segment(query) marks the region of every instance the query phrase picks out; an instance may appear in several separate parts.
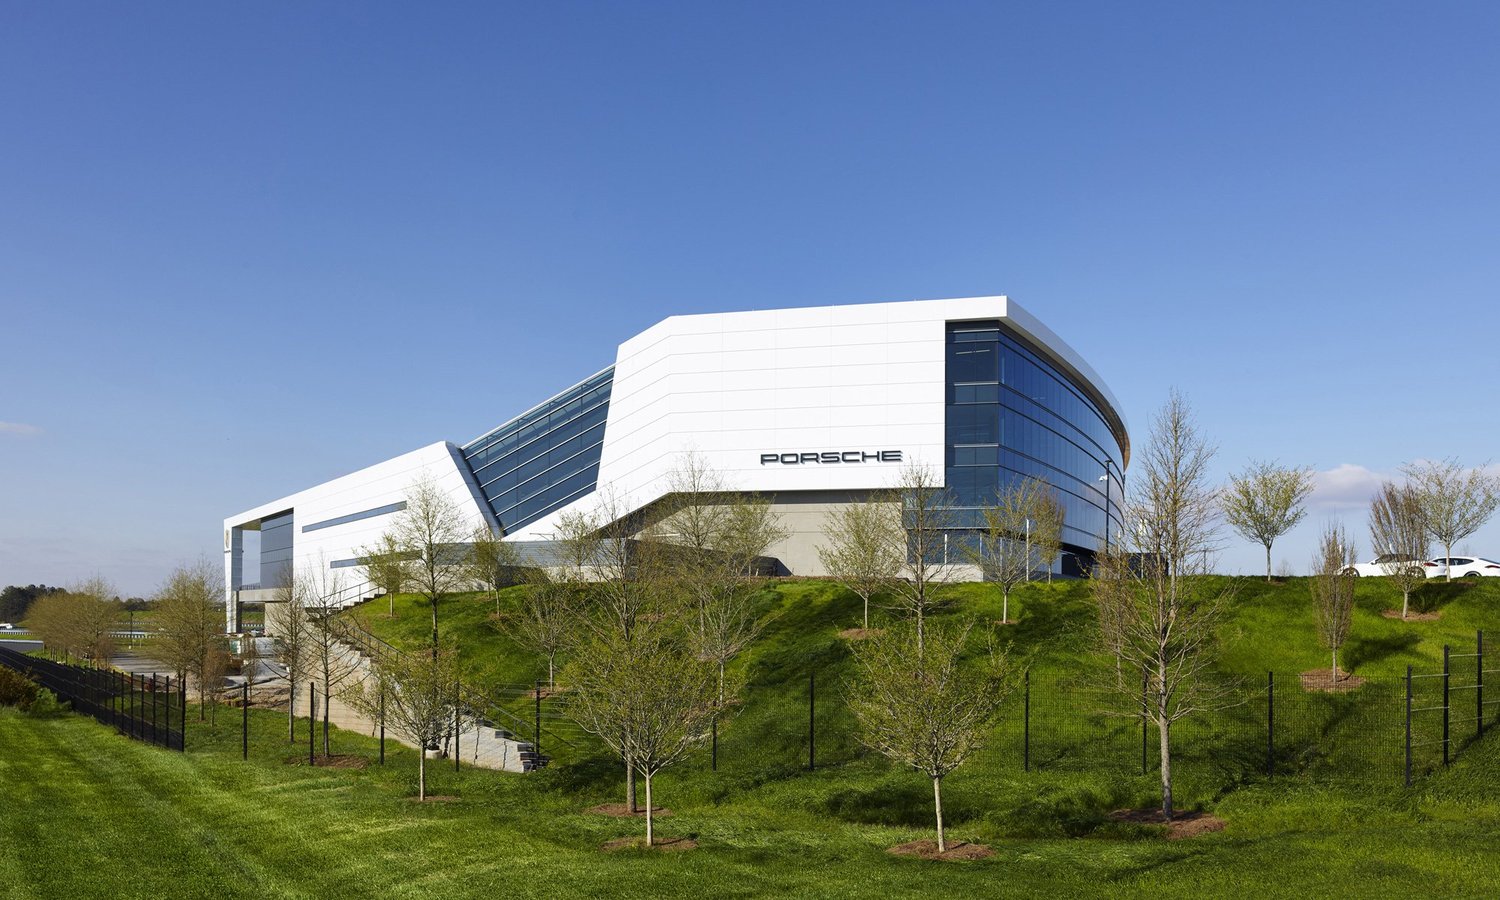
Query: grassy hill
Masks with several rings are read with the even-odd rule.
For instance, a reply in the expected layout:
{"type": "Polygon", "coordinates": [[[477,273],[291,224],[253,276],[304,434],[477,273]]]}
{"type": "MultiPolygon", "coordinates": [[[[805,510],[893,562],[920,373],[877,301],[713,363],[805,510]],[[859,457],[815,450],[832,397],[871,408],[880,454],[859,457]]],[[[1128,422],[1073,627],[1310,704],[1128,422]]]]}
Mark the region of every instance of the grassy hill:
{"type": "MultiPolygon", "coordinates": [[[[1074,755],[1034,755],[1033,771],[1021,771],[1015,702],[987,748],[946,782],[944,802],[954,838],[991,844],[997,856],[972,863],[934,863],[891,857],[884,848],[930,833],[930,788],[922,778],[861,751],[839,698],[848,652],[837,632],[858,622],[857,601],[827,582],[789,581],[769,585],[760,598],[768,622],[763,636],[741,661],[749,685],[741,714],[725,727],[719,771],[701,753],[657,779],[657,800],[675,813],[658,824],[666,835],[694,837],[700,847],[687,853],[602,852],[604,841],[637,833],[640,823],[589,813],[591,806],[620,799],[619,764],[582,741],[542,772],[524,776],[432,765],[430,789],[455,801],[415,805],[415,753],[392,746],[387,765],[356,769],[311,768],[302,763],[305,745],[287,746],[284,713],[252,710],[251,760],[240,761],[237,711],[190,730],[186,755],[144,747],[79,717],[37,721],[0,709],[0,776],[6,800],[0,820],[0,896],[621,896],[702,895],[885,896],[915,893],[1132,897],[1407,895],[1441,884],[1449,896],[1492,896],[1500,891],[1500,859],[1491,850],[1500,819],[1500,739],[1493,733],[1408,790],[1394,771],[1352,771],[1361,760],[1332,753],[1314,778],[1255,777],[1235,746],[1212,736],[1246,717],[1254,735],[1255,710],[1233,710],[1196,732],[1185,728],[1178,791],[1184,806],[1210,809],[1229,822],[1224,832],[1169,843],[1148,827],[1112,823],[1108,811],[1155,801],[1155,774],[1142,776],[1127,747],[1138,726],[1123,722],[1126,751],[1117,761],[1098,758],[1109,743],[1083,743],[1074,755]],[[818,769],[806,770],[807,678],[818,677],[818,769]]],[[[1443,613],[1437,621],[1400,624],[1379,615],[1400,599],[1377,579],[1365,579],[1349,654],[1359,673],[1377,680],[1440,664],[1442,644],[1468,645],[1476,628],[1500,625],[1500,583],[1431,585],[1429,597],[1443,613]]],[[[1327,664],[1312,632],[1308,585],[1236,579],[1233,614],[1224,626],[1223,675],[1263,680],[1267,668],[1294,672],[1327,664]]],[[[1068,673],[1104,667],[1091,652],[1085,584],[1030,585],[1012,603],[1021,621],[1002,630],[1041,683],[1069,684],[1068,673]]],[[[542,670],[492,624],[493,600],[461,596],[439,610],[443,630],[460,641],[471,679],[492,685],[529,683],[542,670]]],[[[392,620],[381,603],[353,611],[393,643],[419,648],[428,640],[429,612],[403,597],[392,620]]],[[[984,585],[957,585],[947,615],[998,616],[998,598],[984,585]]],[[[1312,698],[1326,705],[1328,741],[1358,745],[1359,722],[1340,718],[1351,698],[1312,698]]],[[[334,751],[374,759],[374,744],[367,736],[338,732],[334,751]]],[[[1056,709],[1089,719],[1088,697],[1067,693],[1056,709]]]]}

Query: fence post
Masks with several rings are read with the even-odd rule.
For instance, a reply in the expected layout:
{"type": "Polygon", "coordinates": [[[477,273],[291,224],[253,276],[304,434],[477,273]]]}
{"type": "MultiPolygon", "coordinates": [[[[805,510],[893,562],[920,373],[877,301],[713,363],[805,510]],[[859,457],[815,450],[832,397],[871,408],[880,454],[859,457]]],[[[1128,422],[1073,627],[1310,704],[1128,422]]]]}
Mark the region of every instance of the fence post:
{"type": "Polygon", "coordinates": [[[1024,673],[1023,733],[1023,771],[1029,772],[1030,701],[1031,697],[1030,684],[1030,673],[1028,668],[1024,673]]]}
{"type": "Polygon", "coordinates": [[[309,681],[309,715],[310,719],[309,728],[309,766],[315,765],[315,761],[316,705],[316,681],[309,681]]]}
{"type": "Polygon", "coordinates": [[[173,694],[171,683],[171,677],[167,676],[165,680],[165,694],[163,708],[166,748],[172,750],[170,717],[171,709],[171,702],[173,694]]]}
{"type": "Polygon", "coordinates": [[[379,706],[379,764],[383,765],[385,761],[385,698],[384,683],[382,679],[380,683],[379,706]]]}
{"type": "Polygon", "coordinates": [[[243,685],[242,706],[242,760],[248,760],[248,712],[250,703],[249,682],[248,677],[243,685]]]}
{"type": "Polygon", "coordinates": [[[1266,770],[1268,778],[1274,777],[1274,671],[1268,671],[1267,712],[1267,749],[1266,770]]]}
{"type": "Polygon", "coordinates": [[[1146,775],[1148,771],[1148,716],[1149,670],[1143,666],[1142,712],[1141,719],[1141,775],[1146,775]]]}
{"type": "Polygon", "coordinates": [[[460,705],[461,701],[461,683],[455,683],[454,726],[453,744],[455,772],[459,772],[461,757],[460,749],[461,719],[460,705]]]}
{"type": "Polygon", "coordinates": [[[1412,783],[1412,665],[1407,665],[1405,687],[1406,692],[1405,703],[1405,761],[1404,782],[1409,787],[1412,783]]]}
{"type": "Polygon", "coordinates": [[[809,771],[815,770],[815,672],[809,672],[809,738],[808,743],[809,771]]]}
{"type": "Polygon", "coordinates": [[[1476,701],[1477,735],[1482,737],[1484,730],[1483,676],[1484,672],[1483,641],[1483,631],[1479,629],[1476,633],[1476,701]]]}
{"type": "Polygon", "coordinates": [[[186,680],[185,676],[180,676],[178,680],[178,692],[179,708],[181,712],[182,730],[182,737],[179,748],[180,752],[185,752],[186,727],[186,680]]]}
{"type": "Polygon", "coordinates": [[[533,752],[539,756],[541,753],[541,738],[542,734],[541,711],[541,683],[538,679],[534,684],[535,690],[534,715],[534,741],[533,752]]]}
{"type": "Polygon", "coordinates": [[[1443,721],[1442,741],[1443,753],[1443,763],[1445,767],[1449,765],[1450,757],[1450,646],[1445,644],[1443,648],[1443,699],[1442,703],[1443,721]]]}
{"type": "Polygon", "coordinates": [[[157,709],[158,705],[157,674],[153,672],[150,677],[151,707],[151,743],[155,745],[160,745],[157,721],[158,717],[157,709]]]}

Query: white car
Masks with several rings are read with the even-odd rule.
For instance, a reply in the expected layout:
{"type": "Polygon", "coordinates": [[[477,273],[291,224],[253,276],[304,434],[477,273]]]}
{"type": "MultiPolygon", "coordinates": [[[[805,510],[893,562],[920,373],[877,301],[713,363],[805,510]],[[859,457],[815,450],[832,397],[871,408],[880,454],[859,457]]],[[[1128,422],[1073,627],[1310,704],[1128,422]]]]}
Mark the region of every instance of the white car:
{"type": "Polygon", "coordinates": [[[1357,576],[1384,576],[1403,564],[1414,570],[1421,569],[1428,578],[1441,577],[1447,574],[1447,568],[1441,560],[1433,561],[1401,556],[1396,554],[1382,554],[1369,562],[1356,564],[1344,570],[1342,574],[1357,576]]]}
{"type": "Polygon", "coordinates": [[[1434,559],[1431,564],[1444,566],[1452,577],[1478,577],[1485,576],[1500,577],[1500,562],[1478,557],[1453,557],[1434,559]]]}

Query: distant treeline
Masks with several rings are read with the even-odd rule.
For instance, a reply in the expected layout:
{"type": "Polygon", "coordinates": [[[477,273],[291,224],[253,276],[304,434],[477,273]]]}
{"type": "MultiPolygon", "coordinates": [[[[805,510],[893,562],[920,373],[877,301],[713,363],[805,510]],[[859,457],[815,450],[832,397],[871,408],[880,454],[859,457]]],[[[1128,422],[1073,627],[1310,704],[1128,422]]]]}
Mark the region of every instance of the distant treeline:
{"type": "MultiPolygon", "coordinates": [[[[33,584],[24,586],[10,585],[0,591],[0,621],[18,623],[25,619],[36,600],[47,595],[65,592],[64,588],[33,584]]],[[[116,596],[114,600],[121,603],[125,611],[150,609],[150,602],[144,598],[134,597],[122,599],[116,596]]]]}

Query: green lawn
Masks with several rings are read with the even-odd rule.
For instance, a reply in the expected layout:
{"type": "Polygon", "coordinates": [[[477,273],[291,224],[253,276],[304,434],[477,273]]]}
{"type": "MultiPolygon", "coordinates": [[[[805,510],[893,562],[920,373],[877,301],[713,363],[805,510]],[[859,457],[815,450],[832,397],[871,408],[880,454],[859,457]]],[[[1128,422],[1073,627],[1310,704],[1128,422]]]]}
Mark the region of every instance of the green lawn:
{"type": "MultiPolygon", "coordinates": [[[[1292,783],[1245,787],[1214,805],[1230,824],[1224,833],[1170,843],[1137,828],[1095,827],[1084,837],[1067,837],[1063,829],[1091,816],[1090,808],[1125,801],[1134,788],[1046,775],[1004,779],[976,792],[961,773],[952,777],[957,834],[993,844],[997,856],[974,863],[933,863],[890,857],[882,848],[924,834],[925,784],[865,762],[797,776],[714,800],[697,791],[665,790],[664,802],[677,809],[662,831],[697,837],[699,849],[683,854],[603,853],[602,842],[632,832],[633,824],[583,812],[614,794],[613,773],[590,767],[519,776],[434,767],[434,789],[459,801],[414,805],[414,755],[402,750],[364,771],[317,769],[285,762],[303,749],[285,745],[284,718],[257,712],[252,760],[238,759],[237,716],[221,716],[217,731],[195,727],[187,755],[145,747],[78,717],[39,721],[0,709],[0,779],[7,785],[0,825],[0,895],[17,897],[552,896],[877,896],[927,894],[1114,896],[1404,896],[1440,887],[1445,896],[1493,896],[1500,888],[1500,858],[1492,850],[1500,803],[1492,772],[1500,756],[1491,738],[1415,791],[1350,791],[1292,783]]],[[[340,732],[338,750],[372,755],[369,738],[340,732]]]]}
{"type": "MultiPolygon", "coordinates": [[[[1019,766],[1015,703],[988,748],[945,783],[944,800],[954,838],[989,843],[997,856],[968,864],[892,858],[884,848],[930,834],[930,787],[922,778],[860,752],[837,693],[848,655],[837,631],[857,623],[857,602],[827,582],[782,582],[763,592],[766,633],[741,662],[748,684],[743,710],[724,730],[720,770],[712,772],[702,753],[657,779],[657,801],[676,812],[659,823],[663,834],[696,838],[699,849],[680,854],[600,851],[604,841],[636,833],[640,824],[589,814],[590,806],[620,799],[618,763],[582,744],[539,773],[524,776],[430,765],[431,791],[458,800],[415,805],[416,755],[391,744],[387,764],[354,771],[307,767],[305,720],[296,745],[286,743],[284,713],[254,710],[250,761],[239,760],[239,712],[220,709],[217,727],[191,725],[186,755],[145,747],[77,716],[40,721],[0,709],[0,897],[366,896],[788,896],[1025,895],[1158,897],[1253,896],[1494,896],[1500,893],[1500,855],[1492,850],[1500,819],[1500,739],[1493,733],[1408,790],[1391,771],[1359,772],[1359,759],[1337,754],[1358,729],[1336,716],[1324,737],[1332,751],[1316,777],[1256,778],[1221,745],[1185,730],[1179,781],[1181,805],[1211,810],[1229,822],[1223,832],[1170,843],[1148,828],[1113,824],[1108,811],[1155,802],[1155,777],[1096,760],[1058,759],[1028,773],[1019,766]],[[819,769],[806,771],[806,681],[810,672],[819,678],[819,769]]],[[[1444,613],[1437,622],[1399,623],[1378,616],[1394,597],[1377,579],[1364,580],[1351,654],[1360,673],[1379,679],[1439,663],[1442,643],[1471,643],[1474,628],[1497,626],[1500,584],[1466,584],[1431,592],[1444,613]]],[[[1306,581],[1275,585],[1238,578],[1234,614],[1224,628],[1224,675],[1262,678],[1269,667],[1291,672],[1327,664],[1313,636],[1306,581]]],[[[1082,584],[1032,585],[1011,601],[1021,622],[1004,630],[1016,656],[1050,677],[1100,667],[1089,651],[1088,606],[1082,584]]],[[[493,602],[468,595],[440,608],[443,631],[461,641],[470,678],[493,685],[531,681],[539,667],[492,627],[493,602]]],[[[384,618],[384,602],[356,611],[392,642],[419,648],[430,630],[429,611],[401,597],[395,619],[384,618]]],[[[993,620],[999,600],[983,585],[953,587],[954,608],[993,620]]],[[[371,738],[339,731],[334,752],[375,758],[371,738]]]]}

